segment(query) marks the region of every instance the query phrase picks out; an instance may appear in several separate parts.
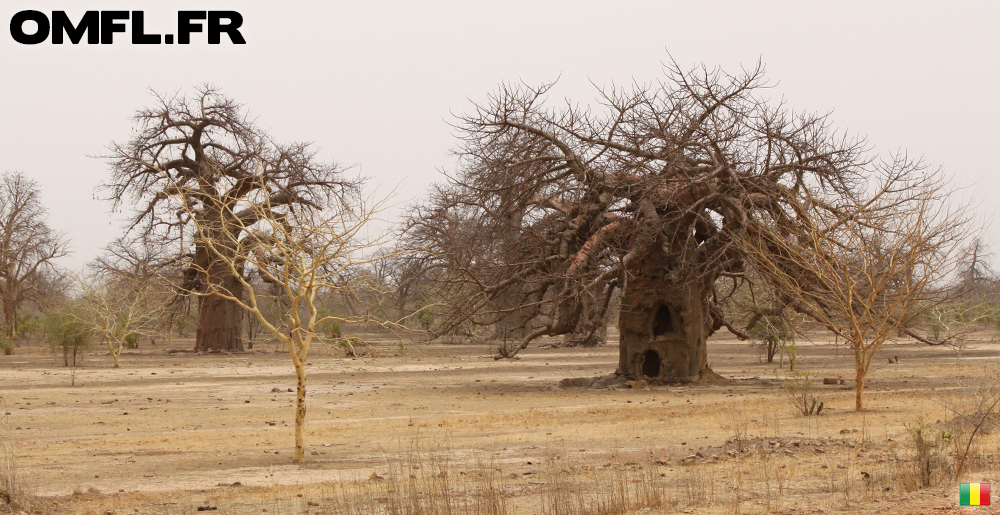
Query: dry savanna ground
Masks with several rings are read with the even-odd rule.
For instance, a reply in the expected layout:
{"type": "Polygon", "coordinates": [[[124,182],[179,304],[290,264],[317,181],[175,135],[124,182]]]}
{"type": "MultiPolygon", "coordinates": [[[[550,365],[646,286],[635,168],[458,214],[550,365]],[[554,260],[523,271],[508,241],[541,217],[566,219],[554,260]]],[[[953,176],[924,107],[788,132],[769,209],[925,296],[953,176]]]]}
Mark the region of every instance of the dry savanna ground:
{"type": "MultiPolygon", "coordinates": [[[[721,513],[990,513],[990,507],[958,507],[958,481],[941,475],[953,450],[946,443],[933,449],[935,485],[919,490],[910,426],[931,435],[950,430],[948,406],[960,403],[987,363],[996,363],[1000,343],[973,342],[958,361],[951,350],[905,343],[885,345],[879,352],[866,393],[867,411],[854,412],[853,361],[848,349],[823,339],[798,344],[798,369],[817,379],[815,395],[826,404],[820,417],[798,414],[779,381],[788,371],[763,362],[747,343],[720,336],[710,342],[710,364],[726,381],[694,385],[558,387],[563,378],[604,376],[615,370],[617,346],[582,349],[528,349],[517,360],[493,361],[490,346],[405,343],[372,335],[369,355],[349,359],[339,348],[320,348],[310,356],[306,463],[292,464],[294,379],[289,357],[278,348],[261,343],[245,354],[194,355],[167,351],[192,348],[191,341],[175,340],[172,349],[146,344],[123,355],[121,369],[112,369],[109,355],[91,350],[74,373],[40,345],[23,346],[0,358],[0,393],[5,404],[4,443],[15,456],[14,469],[28,494],[20,508],[30,513],[346,513],[481,513],[486,514],[721,513]],[[823,377],[844,378],[846,384],[822,385],[823,377]]],[[[1000,483],[997,436],[991,433],[979,439],[979,454],[960,481],[1000,483]]]]}

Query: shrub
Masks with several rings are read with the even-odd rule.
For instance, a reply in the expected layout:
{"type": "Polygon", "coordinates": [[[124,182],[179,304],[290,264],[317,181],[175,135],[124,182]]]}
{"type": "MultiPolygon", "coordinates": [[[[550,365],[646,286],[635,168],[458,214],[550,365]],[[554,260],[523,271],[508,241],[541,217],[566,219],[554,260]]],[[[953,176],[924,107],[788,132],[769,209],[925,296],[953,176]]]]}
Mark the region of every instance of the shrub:
{"type": "Polygon", "coordinates": [[[342,334],[341,326],[337,320],[327,320],[320,324],[319,328],[329,339],[333,339],[340,338],[342,334]]]}
{"type": "Polygon", "coordinates": [[[45,316],[45,329],[50,347],[54,350],[61,349],[63,354],[65,366],[71,366],[70,357],[72,357],[72,366],[76,366],[78,353],[86,348],[90,344],[91,335],[85,323],[69,314],[61,313],[51,313],[45,316]]]}
{"type": "Polygon", "coordinates": [[[424,330],[429,330],[433,324],[435,320],[434,314],[429,311],[423,310],[417,317],[417,319],[424,330]]]}
{"type": "Polygon", "coordinates": [[[795,362],[795,330],[791,322],[782,316],[762,316],[749,332],[752,344],[762,349],[768,363],[772,363],[776,355],[780,355],[780,365],[783,366],[784,356],[788,348],[790,363],[790,370],[794,370],[795,362]]]}
{"type": "Polygon", "coordinates": [[[814,415],[820,415],[824,407],[824,402],[820,401],[815,395],[814,385],[808,371],[794,371],[790,377],[786,377],[782,382],[782,389],[785,391],[793,405],[805,416],[814,415]]]}

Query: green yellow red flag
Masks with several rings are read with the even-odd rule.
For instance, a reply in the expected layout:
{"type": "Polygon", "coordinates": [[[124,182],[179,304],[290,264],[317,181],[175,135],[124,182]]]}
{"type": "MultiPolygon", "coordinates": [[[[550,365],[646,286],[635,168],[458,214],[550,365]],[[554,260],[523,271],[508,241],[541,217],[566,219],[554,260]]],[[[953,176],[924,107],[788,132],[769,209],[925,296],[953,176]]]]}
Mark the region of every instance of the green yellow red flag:
{"type": "Polygon", "coordinates": [[[960,505],[967,506],[990,505],[990,483],[960,483],[960,505]]]}

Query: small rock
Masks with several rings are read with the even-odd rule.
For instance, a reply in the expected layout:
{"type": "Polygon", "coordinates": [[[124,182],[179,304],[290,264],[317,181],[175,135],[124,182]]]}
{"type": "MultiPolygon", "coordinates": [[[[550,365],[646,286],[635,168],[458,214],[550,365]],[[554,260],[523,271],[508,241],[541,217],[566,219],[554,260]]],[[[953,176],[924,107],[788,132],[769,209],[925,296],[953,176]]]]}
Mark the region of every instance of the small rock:
{"type": "Polygon", "coordinates": [[[584,387],[591,386],[594,381],[594,378],[567,378],[561,380],[558,384],[558,386],[563,387],[575,387],[573,386],[584,387]]]}

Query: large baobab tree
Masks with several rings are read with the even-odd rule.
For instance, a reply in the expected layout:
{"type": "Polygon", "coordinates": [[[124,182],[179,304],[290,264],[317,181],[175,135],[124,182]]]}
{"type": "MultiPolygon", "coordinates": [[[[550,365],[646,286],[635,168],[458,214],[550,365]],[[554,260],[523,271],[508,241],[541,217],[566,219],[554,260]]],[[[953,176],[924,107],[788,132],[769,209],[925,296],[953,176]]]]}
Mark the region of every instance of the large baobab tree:
{"type": "Polygon", "coordinates": [[[52,230],[46,223],[46,210],[42,204],[38,184],[19,173],[5,173],[0,180],[0,294],[5,322],[5,331],[10,337],[18,333],[18,315],[20,307],[27,301],[38,301],[43,292],[46,281],[44,274],[53,271],[53,260],[68,254],[68,243],[62,235],[52,230]]]}
{"type": "Polygon", "coordinates": [[[752,260],[737,242],[766,233],[778,238],[803,222],[816,190],[834,198],[853,198],[863,190],[872,165],[865,142],[844,137],[829,128],[826,117],[793,111],[764,101],[761,90],[766,86],[761,65],[733,75],[700,67],[685,72],[674,62],[661,81],[624,90],[611,88],[600,91],[600,106],[546,106],[551,84],[538,87],[506,85],[457,121],[459,165],[446,184],[433,188],[429,200],[413,209],[407,231],[411,245],[429,249],[426,268],[443,288],[439,299],[452,299],[444,331],[463,323],[516,325],[518,337],[498,349],[497,358],[512,356],[539,337],[579,333],[584,340],[600,328],[615,289],[621,290],[619,375],[682,381],[696,380],[707,368],[706,338],[723,326],[743,335],[725,319],[719,305],[732,290],[720,288],[723,279],[740,277],[752,260]]]}
{"type": "Polygon", "coordinates": [[[319,163],[308,143],[283,144],[276,142],[250,119],[242,106],[210,86],[203,86],[190,96],[156,96],[156,104],[135,114],[136,134],[129,141],[111,145],[111,179],[103,188],[117,209],[136,205],[123,246],[148,246],[166,250],[160,256],[160,265],[182,267],[181,290],[199,296],[199,315],[195,350],[243,350],[241,310],[231,298],[243,298],[243,247],[238,245],[271,209],[312,210],[356,193],[359,181],[347,179],[336,165],[319,163]],[[212,253],[206,246],[206,237],[223,243],[212,253]]]}

